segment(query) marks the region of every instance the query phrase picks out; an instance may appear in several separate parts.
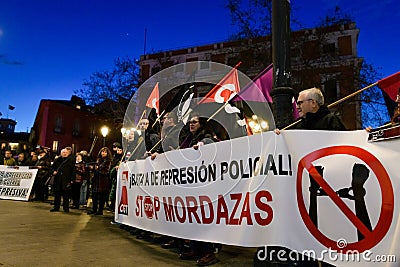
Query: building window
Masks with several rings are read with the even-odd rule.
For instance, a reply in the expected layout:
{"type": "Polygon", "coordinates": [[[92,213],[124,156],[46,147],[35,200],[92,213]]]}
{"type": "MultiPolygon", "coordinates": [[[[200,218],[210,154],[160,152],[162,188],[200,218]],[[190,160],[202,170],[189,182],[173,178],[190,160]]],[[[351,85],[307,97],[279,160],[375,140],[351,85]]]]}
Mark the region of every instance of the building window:
{"type": "Polygon", "coordinates": [[[324,89],[325,99],[328,105],[329,104],[335,102],[338,98],[337,83],[336,79],[330,79],[324,82],[324,89]]]}
{"type": "Polygon", "coordinates": [[[58,133],[61,133],[62,127],[62,116],[60,115],[56,115],[55,122],[55,126],[54,131],[58,133]]]}
{"type": "Polygon", "coordinates": [[[75,120],[73,125],[73,129],[72,134],[74,136],[79,136],[80,128],[80,124],[79,120],[75,120]]]}
{"type": "Polygon", "coordinates": [[[54,141],[53,140],[52,151],[58,151],[59,143],[59,141],[54,141]]]}
{"type": "Polygon", "coordinates": [[[341,56],[352,55],[353,53],[352,37],[350,36],[342,36],[338,38],[338,45],[339,55],[341,56]]]}
{"type": "Polygon", "coordinates": [[[151,73],[153,75],[157,73],[161,70],[161,67],[159,66],[154,66],[153,68],[152,66],[151,73]]]}
{"type": "Polygon", "coordinates": [[[147,80],[150,76],[150,66],[149,64],[145,64],[141,66],[141,76],[143,81],[147,80]]]}
{"type": "Polygon", "coordinates": [[[329,44],[324,44],[323,47],[323,53],[327,55],[332,55],[333,57],[336,53],[336,50],[335,43],[327,43],[329,44]]]}
{"type": "Polygon", "coordinates": [[[316,59],[320,57],[319,46],[318,42],[314,40],[310,41],[307,41],[303,43],[302,52],[303,53],[302,56],[304,60],[309,60],[316,59]]]}

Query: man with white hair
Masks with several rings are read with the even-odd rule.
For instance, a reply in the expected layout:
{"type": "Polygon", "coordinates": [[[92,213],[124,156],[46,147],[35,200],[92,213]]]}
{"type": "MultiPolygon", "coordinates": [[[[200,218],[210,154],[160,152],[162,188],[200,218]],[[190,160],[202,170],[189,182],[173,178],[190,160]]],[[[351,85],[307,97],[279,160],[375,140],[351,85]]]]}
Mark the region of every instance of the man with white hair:
{"type": "Polygon", "coordinates": [[[75,179],[75,158],[72,154],[72,147],[67,147],[61,150],[61,157],[57,158],[54,162],[52,166],[54,178],[53,188],[54,192],[54,207],[49,212],[56,212],[60,210],[61,202],[61,195],[63,199],[63,208],[64,212],[69,212],[69,201],[71,185],[72,180],[75,179]]]}
{"type": "MultiPolygon", "coordinates": [[[[336,115],[330,111],[324,103],[324,97],[320,89],[313,87],[315,88],[306,89],[300,92],[298,98],[297,103],[297,108],[301,121],[296,124],[294,128],[298,129],[315,130],[327,130],[342,131],[346,129],[340,118],[336,115]]],[[[275,134],[280,134],[280,129],[275,129],[275,134]]]]}
{"type": "Polygon", "coordinates": [[[298,97],[297,104],[297,109],[299,114],[302,119],[298,127],[299,129],[318,130],[346,130],[340,118],[336,115],[330,112],[328,108],[324,104],[324,97],[320,89],[314,87],[314,88],[307,89],[300,92],[298,97]]]}

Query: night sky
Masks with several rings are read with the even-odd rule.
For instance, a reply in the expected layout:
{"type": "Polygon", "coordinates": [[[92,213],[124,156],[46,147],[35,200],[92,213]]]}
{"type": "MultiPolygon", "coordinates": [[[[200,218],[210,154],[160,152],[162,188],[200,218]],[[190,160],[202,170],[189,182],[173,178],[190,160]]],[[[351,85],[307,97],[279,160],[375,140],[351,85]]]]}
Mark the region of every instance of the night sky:
{"type": "MultiPolygon", "coordinates": [[[[128,56],[132,58],[138,58],[144,53],[144,32],[147,28],[146,53],[194,46],[224,41],[235,32],[224,0],[181,1],[83,0],[34,1],[30,0],[0,0],[0,111],[3,117],[17,120],[16,131],[30,131],[41,99],[70,99],[73,91],[82,87],[82,82],[95,72],[112,69],[115,58],[128,56]],[[15,110],[8,110],[9,105],[15,106],[15,110]]],[[[400,70],[398,62],[400,55],[398,48],[400,35],[400,2],[394,0],[372,1],[353,0],[353,1],[318,0],[291,1],[297,8],[291,13],[307,27],[313,27],[327,14],[327,10],[339,5],[345,13],[352,15],[360,31],[358,46],[358,55],[377,67],[383,78],[400,70]]]]}

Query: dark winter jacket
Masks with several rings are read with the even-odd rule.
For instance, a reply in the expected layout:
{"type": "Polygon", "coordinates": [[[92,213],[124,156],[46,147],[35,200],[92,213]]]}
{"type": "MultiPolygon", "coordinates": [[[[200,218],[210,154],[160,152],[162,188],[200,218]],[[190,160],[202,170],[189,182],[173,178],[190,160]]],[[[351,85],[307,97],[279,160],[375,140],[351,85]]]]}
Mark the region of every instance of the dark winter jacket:
{"type": "Polygon", "coordinates": [[[338,116],[330,112],[326,106],[322,105],[316,113],[307,113],[305,119],[304,117],[298,125],[296,129],[317,130],[331,130],[342,131],[346,130],[346,129],[341,120],[338,116]]]}
{"type": "Polygon", "coordinates": [[[60,190],[65,190],[70,187],[72,181],[75,180],[75,156],[71,155],[65,158],[59,157],[56,162],[55,160],[56,165],[55,167],[53,162],[53,169],[58,172],[57,173],[54,178],[54,189],[55,191],[60,190]]]}
{"type": "Polygon", "coordinates": [[[47,154],[45,156],[41,158],[37,161],[35,166],[40,166],[40,168],[38,168],[37,177],[43,178],[47,178],[48,177],[52,174],[51,167],[51,163],[50,159],[47,154]]]}
{"type": "Polygon", "coordinates": [[[195,134],[189,133],[187,137],[185,138],[180,147],[181,148],[186,148],[191,147],[195,145],[200,142],[204,142],[202,143],[207,144],[214,142],[215,140],[212,134],[213,133],[208,132],[203,129],[200,128],[195,134]]]}
{"type": "Polygon", "coordinates": [[[123,154],[121,154],[115,153],[113,156],[111,165],[111,169],[115,167],[116,166],[118,166],[121,161],[123,154]]]}
{"type": "Polygon", "coordinates": [[[107,157],[105,158],[98,158],[96,164],[97,170],[96,170],[92,179],[92,189],[94,193],[107,192],[109,188],[109,175],[111,164],[111,160],[107,157]]]}
{"type": "Polygon", "coordinates": [[[184,141],[182,140],[184,139],[180,140],[180,132],[181,128],[176,125],[175,126],[171,126],[165,129],[163,129],[166,133],[161,143],[162,143],[160,150],[159,148],[160,153],[165,152],[179,148],[180,141],[184,141]]]}

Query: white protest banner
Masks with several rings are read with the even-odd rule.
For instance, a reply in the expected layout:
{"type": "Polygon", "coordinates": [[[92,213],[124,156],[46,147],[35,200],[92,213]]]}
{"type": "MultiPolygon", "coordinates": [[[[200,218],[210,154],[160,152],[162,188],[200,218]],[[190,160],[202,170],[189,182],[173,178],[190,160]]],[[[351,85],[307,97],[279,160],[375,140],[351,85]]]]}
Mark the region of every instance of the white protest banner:
{"type": "Polygon", "coordinates": [[[28,201],[30,193],[32,189],[35,178],[37,173],[37,169],[30,169],[27,167],[15,167],[0,165],[0,199],[21,200],[28,201]]]}
{"type": "MultiPolygon", "coordinates": [[[[192,148],[173,151],[158,155],[155,160],[148,159],[123,163],[120,167],[118,176],[117,205],[115,218],[118,222],[162,234],[183,238],[250,247],[269,245],[283,246],[301,252],[312,250],[316,258],[330,251],[343,255],[354,252],[365,254],[357,261],[346,261],[346,266],[376,265],[376,256],[390,254],[400,259],[399,195],[398,159],[400,155],[400,139],[369,143],[366,131],[353,131],[339,132],[290,130],[278,136],[271,132],[205,145],[196,150],[192,148]]],[[[323,258],[323,260],[338,265],[338,259],[323,258]]]]}

